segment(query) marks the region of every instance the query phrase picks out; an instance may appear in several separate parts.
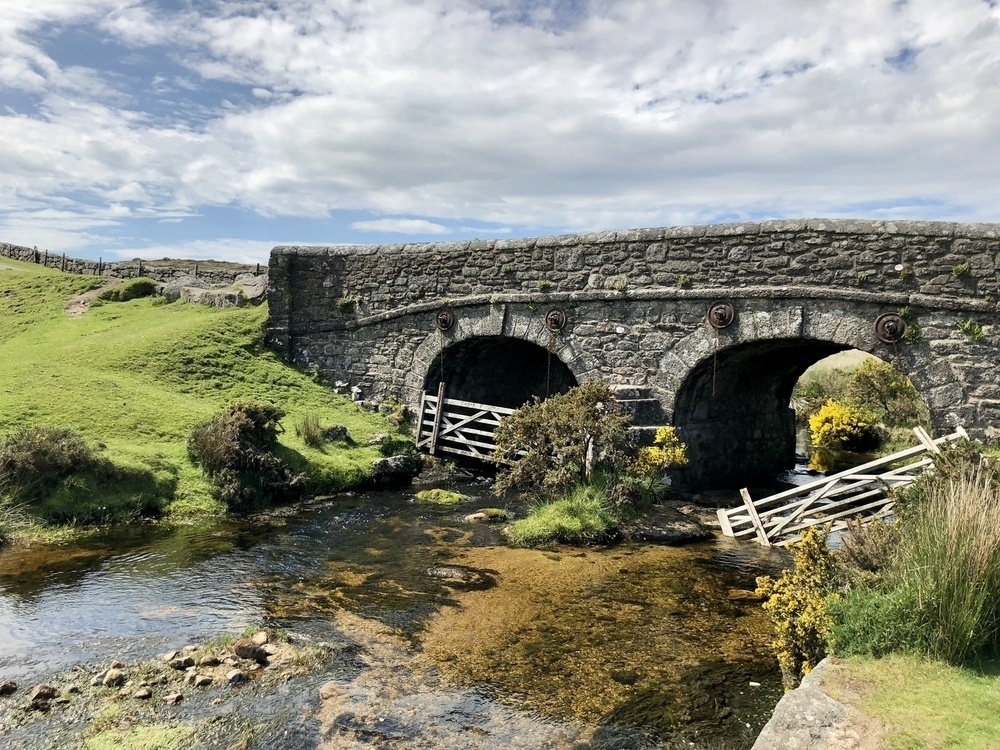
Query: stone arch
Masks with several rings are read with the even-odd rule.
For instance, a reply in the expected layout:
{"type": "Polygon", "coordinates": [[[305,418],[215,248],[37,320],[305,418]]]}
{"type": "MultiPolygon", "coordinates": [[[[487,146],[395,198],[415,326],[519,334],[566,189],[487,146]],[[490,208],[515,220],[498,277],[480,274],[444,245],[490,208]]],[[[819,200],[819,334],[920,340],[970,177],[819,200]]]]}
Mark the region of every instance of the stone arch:
{"type": "Polygon", "coordinates": [[[444,352],[464,344],[470,352],[490,341],[502,340],[522,342],[528,348],[521,351],[541,350],[545,356],[565,368],[563,383],[570,378],[574,384],[601,376],[599,369],[577,346],[571,335],[551,332],[544,327],[543,316],[523,306],[503,304],[499,305],[458,307],[454,309],[455,321],[453,328],[447,331],[435,330],[434,319],[436,313],[423,315],[417,324],[430,331],[414,351],[398,353],[394,367],[405,373],[403,385],[403,401],[413,406],[419,405],[421,394],[427,386],[427,378],[444,352]]]}
{"type": "MultiPolygon", "coordinates": [[[[936,418],[936,426],[945,428],[944,413],[934,414],[934,396],[956,386],[954,374],[946,364],[934,361],[926,344],[887,346],[873,337],[872,322],[882,310],[869,304],[790,302],[783,310],[747,303],[732,328],[717,332],[706,324],[679,341],[661,361],[660,383],[672,398],[670,419],[689,445],[692,481],[701,486],[731,487],[748,485],[793,464],[795,440],[794,414],[788,405],[794,383],[809,366],[832,353],[853,348],[876,355],[909,376],[936,418]]],[[[964,393],[951,394],[956,403],[964,402],[964,393]]]]}

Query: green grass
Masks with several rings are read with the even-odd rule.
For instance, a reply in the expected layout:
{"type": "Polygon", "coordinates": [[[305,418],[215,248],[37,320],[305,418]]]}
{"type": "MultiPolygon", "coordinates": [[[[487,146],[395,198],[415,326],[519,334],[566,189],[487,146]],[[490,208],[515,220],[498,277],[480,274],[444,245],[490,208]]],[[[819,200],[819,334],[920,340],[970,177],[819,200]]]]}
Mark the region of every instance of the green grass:
{"type": "Polygon", "coordinates": [[[959,747],[965,750],[999,750],[1000,743],[1000,663],[986,663],[975,669],[955,667],[914,657],[896,656],[883,659],[851,659],[826,675],[825,686],[834,698],[847,701],[867,715],[879,719],[888,729],[883,739],[888,750],[934,750],[959,747]]]}
{"type": "Polygon", "coordinates": [[[511,524],[506,531],[507,539],[516,546],[534,547],[553,542],[580,544],[600,542],[616,529],[619,519],[608,503],[604,486],[598,483],[578,487],[567,496],[551,502],[538,505],[532,508],[526,517],[511,524]]]}
{"type": "Polygon", "coordinates": [[[267,316],[266,306],[222,310],[179,302],[169,305],[155,304],[155,299],[140,299],[90,309],[83,317],[70,318],[63,309],[69,299],[100,284],[96,277],[75,276],[6,259],[0,276],[0,432],[5,433],[23,424],[46,424],[74,428],[115,465],[150,474],[159,486],[169,486],[170,496],[164,510],[175,517],[223,512],[202,472],[187,458],[186,441],[193,428],[237,397],[272,401],[286,410],[279,450],[282,457],[309,476],[318,491],[331,492],[365,476],[380,451],[364,444],[376,433],[393,432],[388,420],[366,412],[292,368],[261,344],[267,316]],[[337,445],[315,450],[296,437],[293,425],[308,413],[328,422],[346,425],[358,447],[337,445]]]}
{"type": "Polygon", "coordinates": [[[83,746],[85,750],[178,750],[190,746],[189,741],[194,737],[195,731],[194,727],[183,725],[178,726],[144,725],[125,729],[108,729],[85,740],[83,746]]]}

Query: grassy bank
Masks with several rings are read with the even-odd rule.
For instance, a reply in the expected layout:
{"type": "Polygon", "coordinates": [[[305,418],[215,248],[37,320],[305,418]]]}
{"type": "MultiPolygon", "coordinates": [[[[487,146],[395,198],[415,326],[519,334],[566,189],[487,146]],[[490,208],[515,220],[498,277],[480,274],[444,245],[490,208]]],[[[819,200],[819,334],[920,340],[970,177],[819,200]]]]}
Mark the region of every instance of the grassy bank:
{"type": "Polygon", "coordinates": [[[75,429],[106,459],[129,475],[146,478],[142,489],[115,483],[97,483],[89,491],[114,502],[116,493],[155,492],[165,514],[178,518],[225,511],[212,496],[211,486],[187,456],[186,442],[193,428],[213,416],[231,399],[248,398],[274,402],[286,411],[280,443],[282,458],[309,476],[316,491],[333,491],[363,477],[380,452],[364,445],[375,433],[394,431],[385,419],[368,413],[287,365],[261,345],[267,307],[220,310],[178,302],[168,305],[155,298],[99,305],[79,317],[70,317],[64,309],[69,298],[94,288],[100,279],[66,274],[4,259],[0,273],[0,438],[23,425],[43,424],[75,429]],[[354,441],[313,448],[296,436],[295,423],[310,414],[323,424],[344,424],[354,441]]]}
{"type": "Polygon", "coordinates": [[[881,659],[854,658],[837,663],[824,677],[824,688],[832,697],[855,708],[881,725],[881,746],[888,750],[908,750],[948,748],[962,748],[966,750],[994,750],[1000,746],[1000,663],[990,662],[974,667],[956,667],[911,656],[897,656],[881,659]]]}

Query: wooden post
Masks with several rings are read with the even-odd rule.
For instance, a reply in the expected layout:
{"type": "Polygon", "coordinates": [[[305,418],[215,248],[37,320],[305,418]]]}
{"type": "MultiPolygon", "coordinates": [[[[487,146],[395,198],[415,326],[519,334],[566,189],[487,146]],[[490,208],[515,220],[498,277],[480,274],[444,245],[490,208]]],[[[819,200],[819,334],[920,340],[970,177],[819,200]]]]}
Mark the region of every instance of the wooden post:
{"type": "Polygon", "coordinates": [[[194,275],[197,279],[198,275],[199,267],[197,262],[195,264],[194,271],[194,275]]]}
{"type": "Polygon", "coordinates": [[[103,275],[103,258],[101,257],[99,258],[98,269],[98,274],[99,276],[103,275]]]}
{"type": "Polygon", "coordinates": [[[422,391],[419,407],[418,421],[416,428],[416,446],[419,447],[421,442],[425,411],[426,409],[426,393],[422,391]]]}
{"type": "Polygon", "coordinates": [[[256,270],[255,275],[260,275],[260,265],[258,262],[256,265],[256,270]]]}
{"type": "Polygon", "coordinates": [[[61,265],[61,271],[65,272],[66,268],[66,254],[64,253],[62,254],[61,265]]]}
{"type": "Polygon", "coordinates": [[[140,277],[142,276],[142,260],[138,258],[138,271],[137,276],[140,277]]]}
{"type": "Polygon", "coordinates": [[[435,455],[437,442],[444,411],[445,383],[440,381],[439,386],[437,399],[437,405],[429,450],[430,455],[435,455]]]}
{"type": "Polygon", "coordinates": [[[771,547],[771,543],[767,536],[755,507],[747,489],[743,487],[740,491],[742,498],[747,509],[756,532],[758,540],[762,546],[771,547]]]}

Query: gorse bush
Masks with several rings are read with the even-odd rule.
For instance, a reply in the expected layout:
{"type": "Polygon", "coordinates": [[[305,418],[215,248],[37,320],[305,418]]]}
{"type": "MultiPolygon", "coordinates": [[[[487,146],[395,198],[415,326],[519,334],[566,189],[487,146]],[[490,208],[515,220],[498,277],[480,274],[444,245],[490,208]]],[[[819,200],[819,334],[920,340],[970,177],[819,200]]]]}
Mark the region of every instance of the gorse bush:
{"type": "Polygon", "coordinates": [[[885,438],[885,434],[879,427],[877,417],[872,413],[854,406],[829,400],[813,415],[809,418],[809,423],[812,445],[817,447],[854,452],[866,452],[876,450],[881,446],[885,438]]]}
{"type": "Polygon", "coordinates": [[[662,426],[657,429],[652,446],[647,446],[640,449],[636,459],[631,468],[631,472],[637,475],[645,477],[654,477],[661,476],[671,469],[686,466],[688,462],[685,444],[681,441],[673,427],[669,426],[662,426]]]}
{"type": "Polygon", "coordinates": [[[593,380],[542,401],[537,399],[501,420],[495,433],[496,451],[491,459],[501,466],[493,490],[499,495],[513,489],[538,497],[559,497],[586,483],[597,471],[616,476],[624,474],[631,461],[634,448],[629,431],[631,420],[621,409],[608,385],[593,380]]]}
{"type": "Polygon", "coordinates": [[[10,509],[17,506],[20,518],[32,517],[47,523],[101,523],[159,514],[162,504],[173,494],[173,476],[156,477],[151,471],[139,468],[117,466],[107,459],[95,455],[80,435],[71,429],[44,425],[20,427],[0,443],[0,506],[10,509]]]}
{"type": "Polygon", "coordinates": [[[826,531],[814,525],[807,529],[793,549],[794,564],[777,579],[766,576],[757,578],[757,593],[767,598],[763,606],[770,618],[774,629],[773,649],[777,657],[786,689],[796,687],[803,676],[813,669],[826,654],[828,637],[833,624],[827,609],[827,599],[834,595],[836,559],[826,545],[826,531]]]}
{"type": "Polygon", "coordinates": [[[884,361],[874,358],[869,358],[862,362],[851,376],[846,391],[846,402],[872,414],[887,427],[909,427],[929,424],[929,417],[927,409],[910,379],[884,361]]]}
{"type": "Polygon", "coordinates": [[[275,453],[280,419],[284,418],[284,411],[275,405],[257,401],[239,400],[229,403],[219,415],[195,428],[187,443],[191,459],[201,465],[207,476],[213,481],[220,499],[233,511],[247,511],[273,503],[295,500],[304,492],[305,476],[294,474],[275,453]]]}
{"type": "Polygon", "coordinates": [[[52,492],[65,479],[78,472],[95,468],[99,462],[81,436],[71,429],[44,425],[20,427],[0,443],[0,497],[5,497],[9,503],[17,504],[39,501],[52,492]]]}

